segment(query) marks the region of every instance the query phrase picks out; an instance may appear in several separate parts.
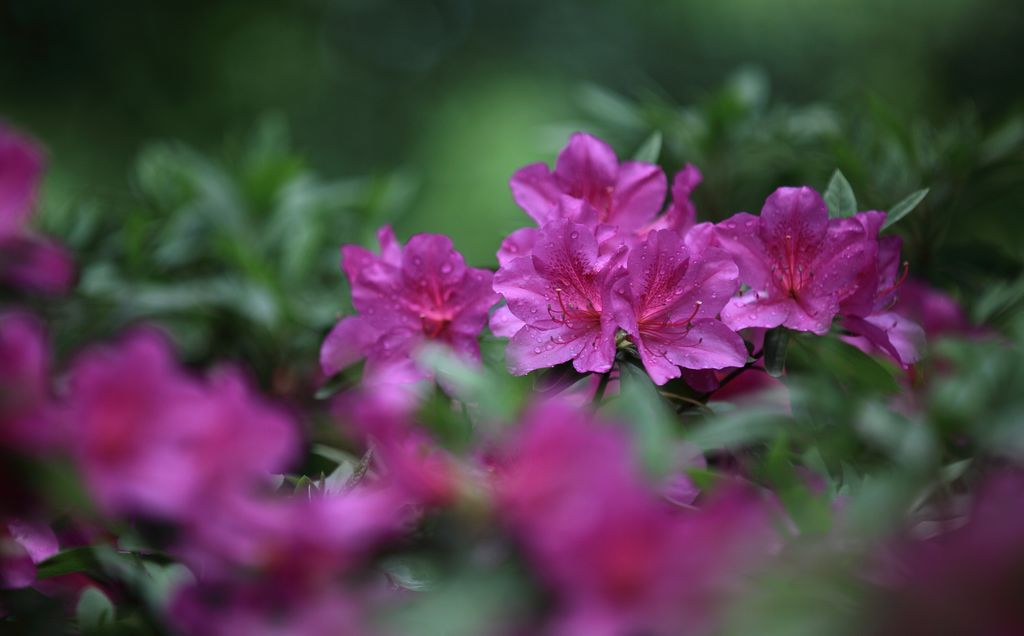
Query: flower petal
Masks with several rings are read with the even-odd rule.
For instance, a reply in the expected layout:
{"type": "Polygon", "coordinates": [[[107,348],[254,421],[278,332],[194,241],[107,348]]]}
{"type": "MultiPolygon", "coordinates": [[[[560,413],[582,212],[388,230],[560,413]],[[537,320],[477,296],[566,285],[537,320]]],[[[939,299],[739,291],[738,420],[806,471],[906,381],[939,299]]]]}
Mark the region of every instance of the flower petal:
{"type": "Polygon", "coordinates": [[[553,212],[562,193],[554,177],[544,163],[536,163],[525,166],[514,173],[509,182],[513,197],[517,205],[539,224],[543,225],[554,220],[553,212]]]}
{"type": "Polygon", "coordinates": [[[620,164],[607,222],[618,225],[621,232],[629,232],[640,228],[651,221],[662,208],[667,189],[667,180],[664,173],[658,165],[629,161],[620,164]]]}
{"type": "Polygon", "coordinates": [[[320,364],[325,375],[330,376],[335,374],[366,356],[369,348],[380,336],[380,332],[369,322],[360,317],[355,316],[342,319],[334,326],[325,339],[320,349],[320,364]]]}

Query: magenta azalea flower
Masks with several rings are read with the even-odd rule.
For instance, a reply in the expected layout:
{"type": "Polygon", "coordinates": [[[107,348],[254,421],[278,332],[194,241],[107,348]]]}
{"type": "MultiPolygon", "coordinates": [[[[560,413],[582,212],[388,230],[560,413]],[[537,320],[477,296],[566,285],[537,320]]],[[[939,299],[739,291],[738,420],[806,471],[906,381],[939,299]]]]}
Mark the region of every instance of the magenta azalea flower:
{"type": "Polygon", "coordinates": [[[537,232],[532,253],[506,260],[494,276],[494,289],[505,298],[509,312],[524,324],[512,337],[506,354],[509,371],[518,375],[571,360],[579,372],[607,372],[611,367],[615,353],[615,334],[617,326],[611,312],[606,310],[612,284],[626,272],[621,266],[627,248],[600,251],[594,228],[570,221],[555,221],[537,232]]]}
{"type": "Polygon", "coordinates": [[[58,553],[59,547],[57,539],[51,528],[46,524],[15,519],[4,520],[0,520],[0,589],[9,588],[21,588],[30,586],[36,581],[36,565],[58,553]]]}
{"type": "Polygon", "coordinates": [[[654,219],[660,210],[666,195],[667,185],[665,175],[657,165],[633,161],[620,162],[611,147],[603,141],[585,133],[574,133],[559,155],[553,172],[543,163],[531,164],[520,169],[511,177],[510,184],[515,202],[541,226],[563,218],[559,213],[559,198],[564,195],[585,201],[598,212],[598,222],[615,225],[623,232],[635,231],[654,219]]]}
{"type": "Polygon", "coordinates": [[[65,292],[72,282],[73,270],[71,260],[64,248],[50,240],[31,233],[25,227],[34,207],[37,192],[44,166],[43,153],[33,142],[0,125],[0,281],[16,287],[49,293],[65,292]]]}
{"type": "Polygon", "coordinates": [[[796,330],[823,334],[828,331],[843,302],[857,291],[858,276],[873,265],[877,252],[877,242],[856,218],[830,219],[824,202],[817,192],[807,187],[795,188],[779,188],[766,201],[759,218],[742,212],[716,226],[717,239],[731,254],[739,267],[740,281],[750,289],[731,300],[722,311],[722,320],[734,330],[751,327],[771,328],[781,326],[796,330]]]}
{"type": "Polygon", "coordinates": [[[224,491],[245,492],[268,480],[270,472],[282,470],[297,450],[296,430],[286,416],[253,396],[237,374],[221,373],[205,384],[186,375],[177,365],[165,340],[152,332],[137,332],[114,347],[92,349],[79,357],[71,372],[70,418],[76,458],[90,492],[105,511],[179,521],[205,512],[204,502],[215,501],[224,491]]]}
{"type": "MultiPolygon", "coordinates": [[[[848,342],[869,353],[881,352],[890,357],[905,368],[918,360],[925,344],[925,332],[917,323],[893,309],[898,300],[897,292],[901,287],[907,274],[907,265],[899,260],[902,241],[899,237],[877,238],[878,249],[876,260],[859,274],[856,291],[841,303],[842,327],[854,335],[843,338],[848,342]]],[[[882,212],[871,211],[859,213],[853,217],[861,223],[869,237],[876,237],[887,215],[882,212]]]]}
{"type": "Polygon", "coordinates": [[[365,357],[367,361],[367,374],[372,377],[417,378],[419,374],[410,357],[418,345],[427,340],[436,340],[447,344],[460,354],[471,360],[479,359],[478,336],[487,322],[489,310],[498,299],[491,288],[492,273],[486,270],[467,267],[461,254],[455,251],[449,238],[441,235],[421,234],[413,236],[403,250],[396,240],[390,227],[386,226],[377,232],[382,251],[379,256],[359,246],[347,245],[342,248],[342,266],[350,282],[353,302],[360,315],[343,318],[329,333],[321,348],[321,365],[325,374],[332,375],[365,357]]]}
{"type": "Polygon", "coordinates": [[[658,230],[648,235],[646,241],[631,250],[628,259],[628,276],[617,281],[612,296],[612,308],[617,322],[636,344],[645,367],[655,383],[661,384],[680,375],[680,367],[691,369],[717,369],[742,366],[746,362],[747,352],[741,338],[716,318],[739,286],[737,267],[724,251],[696,241],[687,245],[678,234],[670,230],[658,230]]]}
{"type": "Polygon", "coordinates": [[[697,510],[683,510],[662,499],[645,480],[632,458],[629,440],[622,429],[593,421],[581,411],[550,403],[531,413],[495,465],[495,489],[503,520],[522,545],[528,561],[555,596],[556,612],[550,632],[559,636],[706,633],[715,621],[716,608],[745,572],[767,555],[776,543],[768,505],[746,492],[731,494],[697,510]]]}

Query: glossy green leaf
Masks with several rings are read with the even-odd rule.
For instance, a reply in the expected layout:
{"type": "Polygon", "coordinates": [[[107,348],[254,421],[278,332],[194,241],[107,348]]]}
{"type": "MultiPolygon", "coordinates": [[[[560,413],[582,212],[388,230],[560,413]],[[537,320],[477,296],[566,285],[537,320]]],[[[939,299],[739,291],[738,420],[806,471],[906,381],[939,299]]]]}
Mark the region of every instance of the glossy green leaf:
{"type": "Polygon", "coordinates": [[[913,211],[929,192],[930,188],[923,188],[912,193],[891,208],[881,229],[884,230],[894,225],[913,211]]]}
{"type": "Polygon", "coordinates": [[[836,218],[853,216],[857,211],[857,201],[851,186],[841,171],[837,169],[833,174],[824,193],[824,199],[831,217],[836,218]]]}

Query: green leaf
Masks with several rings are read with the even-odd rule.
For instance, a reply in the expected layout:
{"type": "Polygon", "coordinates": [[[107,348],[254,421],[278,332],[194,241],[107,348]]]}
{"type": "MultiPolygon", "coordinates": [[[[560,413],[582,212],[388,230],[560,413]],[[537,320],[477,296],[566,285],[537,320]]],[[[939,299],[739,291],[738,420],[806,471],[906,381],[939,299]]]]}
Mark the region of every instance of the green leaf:
{"type": "Polygon", "coordinates": [[[634,154],[633,159],[637,161],[649,163],[657,163],[661,152],[663,137],[661,131],[654,131],[641,145],[634,154]]]}
{"type": "Polygon", "coordinates": [[[789,339],[789,331],[781,327],[779,327],[766,332],[764,340],[764,347],[765,367],[768,373],[774,377],[778,377],[782,375],[785,369],[785,363],[789,339]]]}
{"type": "Polygon", "coordinates": [[[838,168],[832,175],[824,195],[824,199],[829,209],[830,217],[835,218],[848,217],[854,215],[857,211],[857,202],[850,184],[838,168]]]}
{"type": "Polygon", "coordinates": [[[78,547],[65,550],[41,562],[37,567],[37,579],[41,580],[71,573],[94,571],[98,568],[98,563],[91,547],[78,547]]]}
{"type": "Polygon", "coordinates": [[[891,394],[899,391],[901,387],[896,377],[900,370],[894,365],[871,356],[851,345],[831,336],[822,337],[810,335],[801,335],[790,339],[793,345],[789,349],[790,370],[792,374],[800,373],[812,380],[829,380],[848,390],[861,392],[891,394]]]}
{"type": "Polygon", "coordinates": [[[675,421],[671,411],[646,372],[632,364],[620,363],[620,394],[609,402],[609,409],[632,428],[634,442],[645,467],[653,474],[658,475],[668,470],[671,464],[671,455],[673,435],[672,431],[675,421]]]}
{"type": "Polygon", "coordinates": [[[912,193],[891,208],[883,225],[881,230],[885,230],[894,225],[914,210],[919,203],[923,200],[930,190],[929,188],[923,188],[912,193]]]}
{"type": "Polygon", "coordinates": [[[784,431],[791,422],[790,419],[777,413],[760,409],[739,409],[727,415],[722,415],[711,418],[707,422],[689,430],[685,437],[686,441],[695,445],[703,451],[742,447],[774,438],[780,431],[784,431]]]}
{"type": "Polygon", "coordinates": [[[115,618],[115,608],[107,596],[102,591],[95,587],[88,587],[82,593],[76,607],[76,616],[79,628],[84,635],[103,633],[107,629],[112,626],[115,618]]]}

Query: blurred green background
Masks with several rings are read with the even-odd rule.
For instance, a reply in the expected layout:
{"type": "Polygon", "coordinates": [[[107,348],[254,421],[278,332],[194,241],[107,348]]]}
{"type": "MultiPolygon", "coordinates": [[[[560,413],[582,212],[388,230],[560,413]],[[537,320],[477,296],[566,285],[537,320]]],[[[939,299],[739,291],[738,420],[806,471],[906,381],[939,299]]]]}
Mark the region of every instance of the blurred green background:
{"type": "Polygon", "coordinates": [[[150,139],[180,139],[203,151],[218,153],[226,137],[245,129],[266,112],[279,112],[290,122],[296,145],[318,173],[334,177],[402,170],[415,180],[417,194],[398,220],[399,231],[450,231],[474,262],[487,262],[501,235],[522,223],[503,184],[518,165],[551,157],[564,140],[563,130],[583,126],[577,91],[586,82],[631,95],[653,95],[684,104],[704,97],[740,66],[753,65],[765,72],[775,101],[851,103],[876,95],[899,115],[941,117],[968,103],[984,116],[1000,116],[1024,91],[1014,60],[1024,59],[1024,12],[1016,0],[722,0],[715,2],[388,0],[239,0],[156,2],[73,2],[66,0],[6,0],[0,4],[0,112],[44,138],[53,158],[47,193],[52,205],[87,196],[117,200],[126,197],[129,165],[150,139]]]}
{"type": "Polygon", "coordinates": [[[837,166],[849,177],[862,208],[889,208],[913,190],[932,188],[920,209],[899,227],[914,274],[954,292],[983,321],[1011,313],[1024,297],[1024,216],[1022,91],[1016,60],[1024,59],[1024,11],[1017,0],[720,0],[714,2],[575,0],[292,0],[240,0],[153,2],[0,1],[0,114],[43,140],[50,154],[41,225],[70,244],[80,263],[81,281],[74,298],[59,310],[70,346],[143,318],[160,320],[173,330],[187,358],[198,361],[238,355],[262,370],[314,359],[318,341],[339,313],[350,309],[337,261],[338,244],[370,241],[375,227],[391,221],[402,238],[419,231],[449,233],[471,263],[491,267],[501,237],[529,221],[512,203],[506,182],[517,166],[552,159],[573,129],[592,130],[628,157],[655,133],[663,140],[658,160],[669,170],[694,161],[706,175],[695,199],[705,220],[759,207],[776,186],[806,183],[822,189],[837,166]]]}

